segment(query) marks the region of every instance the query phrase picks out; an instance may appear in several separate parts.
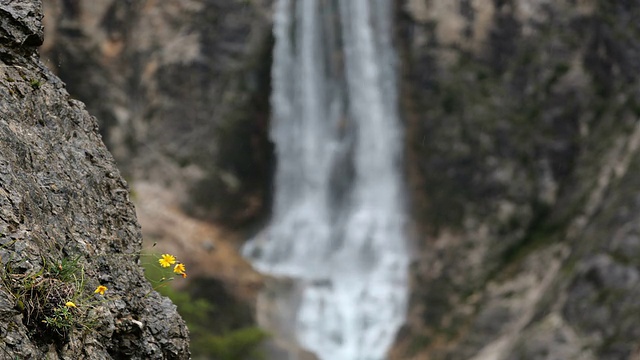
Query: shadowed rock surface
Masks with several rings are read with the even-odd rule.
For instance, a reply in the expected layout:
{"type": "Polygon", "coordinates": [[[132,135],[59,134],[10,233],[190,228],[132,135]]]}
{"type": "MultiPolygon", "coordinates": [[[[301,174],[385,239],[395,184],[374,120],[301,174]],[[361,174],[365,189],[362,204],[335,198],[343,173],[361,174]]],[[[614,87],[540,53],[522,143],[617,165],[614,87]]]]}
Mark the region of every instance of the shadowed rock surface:
{"type": "Polygon", "coordinates": [[[141,267],[137,264],[142,240],[127,186],[100,137],[96,119],[88,114],[83,104],[70,98],[62,82],[39,61],[35,46],[42,44],[41,5],[39,1],[3,1],[0,6],[0,179],[0,359],[189,359],[188,332],[172,303],[155,292],[144,278],[141,267]],[[71,300],[77,302],[77,309],[69,308],[75,323],[65,331],[55,331],[41,322],[54,315],[52,308],[64,308],[64,303],[71,300]],[[73,282],[59,273],[70,268],[68,263],[74,263],[73,282]],[[47,290],[41,314],[37,310],[38,295],[47,290]],[[98,285],[109,287],[104,297],[93,293],[98,285]]]}

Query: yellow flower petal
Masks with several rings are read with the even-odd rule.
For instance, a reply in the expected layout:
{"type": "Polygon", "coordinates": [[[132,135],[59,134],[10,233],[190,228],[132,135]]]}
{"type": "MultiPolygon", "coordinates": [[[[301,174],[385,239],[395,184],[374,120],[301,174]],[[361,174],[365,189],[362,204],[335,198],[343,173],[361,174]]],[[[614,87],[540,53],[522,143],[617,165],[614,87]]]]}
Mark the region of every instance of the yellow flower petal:
{"type": "Polygon", "coordinates": [[[99,285],[94,292],[95,293],[97,293],[101,295],[104,295],[105,291],[109,289],[105,286],[101,285],[99,285]]]}
{"type": "Polygon", "coordinates": [[[176,260],[174,256],[169,254],[163,254],[159,260],[158,259],[159,264],[163,267],[168,267],[172,265],[176,262],[176,260]]]}
{"type": "Polygon", "coordinates": [[[68,302],[66,302],[65,305],[66,307],[71,308],[76,308],[76,307],[75,303],[74,303],[70,301],[68,302]]]}
{"type": "Polygon", "coordinates": [[[173,272],[177,274],[181,274],[185,273],[186,269],[184,264],[180,263],[176,264],[173,270],[173,272]]]}

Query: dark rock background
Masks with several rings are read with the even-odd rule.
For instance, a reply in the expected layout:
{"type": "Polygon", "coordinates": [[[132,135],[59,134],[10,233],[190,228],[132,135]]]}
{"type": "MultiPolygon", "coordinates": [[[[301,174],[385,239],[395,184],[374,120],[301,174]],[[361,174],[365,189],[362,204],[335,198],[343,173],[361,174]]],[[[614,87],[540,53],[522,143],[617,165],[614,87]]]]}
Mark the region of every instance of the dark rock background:
{"type": "Polygon", "coordinates": [[[0,349],[0,359],[189,359],[188,332],[174,305],[166,298],[159,296],[145,279],[138,261],[142,238],[128,188],[98,132],[98,123],[85,109],[84,104],[70,97],[60,79],[50,72],[38,59],[37,50],[43,39],[41,2],[37,1],[4,1],[0,2],[0,349]],[[83,302],[77,300],[77,308],[70,310],[77,318],[89,311],[88,319],[60,336],[48,332],[30,310],[38,293],[46,283],[51,285],[45,289],[65,295],[47,297],[46,306],[57,306],[67,301],[72,292],[82,293],[83,302]],[[75,273],[76,281],[66,285],[51,273],[71,261],[84,271],[75,273]],[[94,289],[100,284],[109,287],[102,300],[93,296],[94,289]],[[77,288],[78,284],[84,284],[84,289],[77,288]]]}
{"type": "Polygon", "coordinates": [[[638,257],[637,182],[640,103],[639,84],[640,28],[634,18],[640,13],[640,4],[633,2],[584,1],[401,1],[397,8],[397,40],[403,61],[402,110],[407,123],[408,174],[413,200],[419,254],[415,262],[411,320],[401,336],[394,358],[463,359],[629,359],[639,345],[638,257]]]}
{"type": "Polygon", "coordinates": [[[272,147],[267,138],[269,109],[271,31],[270,26],[270,1],[219,0],[117,1],[47,0],[45,22],[47,34],[43,52],[48,64],[67,84],[70,92],[86,103],[101,123],[101,133],[125,175],[133,179],[161,183],[181,195],[183,208],[192,214],[231,225],[243,225],[259,218],[268,200],[268,180],[272,165],[272,147]]]}
{"type": "Polygon", "coordinates": [[[261,279],[238,254],[238,230],[257,223],[264,216],[268,201],[269,178],[272,166],[272,147],[267,138],[271,37],[270,22],[270,3],[266,1],[78,1],[46,0],[45,4],[45,42],[41,50],[44,62],[65,81],[70,92],[85,103],[100,122],[100,133],[132,189],[132,196],[145,240],[145,252],[173,253],[187,265],[189,278],[174,283],[194,300],[204,298],[212,303],[215,325],[208,330],[220,336],[253,325],[254,302],[261,279]],[[216,284],[215,291],[210,287],[197,284],[216,284]]]}
{"type": "MultiPolygon", "coordinates": [[[[638,203],[640,84],[639,4],[632,1],[576,0],[397,0],[396,5],[396,42],[400,60],[401,113],[406,125],[406,176],[410,194],[415,250],[409,323],[400,331],[392,359],[625,359],[638,355],[640,332],[638,203]]],[[[47,62],[100,120],[102,132],[117,161],[134,183],[150,181],[177,195],[184,211],[227,228],[243,231],[267,215],[273,153],[268,138],[271,1],[205,0],[130,1],[48,0],[46,4],[47,42],[42,49],[47,62]]]]}

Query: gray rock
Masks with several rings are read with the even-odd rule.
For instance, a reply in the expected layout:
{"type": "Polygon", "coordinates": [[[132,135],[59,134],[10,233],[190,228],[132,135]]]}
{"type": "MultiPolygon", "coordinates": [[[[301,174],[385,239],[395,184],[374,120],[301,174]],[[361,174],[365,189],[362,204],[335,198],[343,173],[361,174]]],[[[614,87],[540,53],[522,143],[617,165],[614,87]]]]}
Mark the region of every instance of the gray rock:
{"type": "Polygon", "coordinates": [[[59,79],[40,62],[32,47],[42,42],[40,1],[4,1],[0,3],[0,171],[0,233],[2,252],[0,295],[0,353],[2,358],[108,359],[115,358],[144,359],[189,359],[188,332],[174,305],[153,290],[136,263],[142,241],[133,206],[129,200],[127,183],[121,177],[113,159],[101,141],[96,120],[87,113],[83,104],[70,98],[59,79]],[[55,307],[63,305],[76,290],[77,308],[69,310],[77,321],[64,334],[55,332],[39,321],[55,307]],[[78,265],[76,282],[68,286],[54,274],[62,262],[74,260],[78,265]],[[43,315],[31,311],[43,286],[37,287],[33,283],[48,284],[46,290],[60,288],[57,293],[47,292],[49,308],[43,307],[43,315]],[[93,297],[93,291],[99,283],[110,289],[98,303],[93,297]],[[146,324],[156,324],[153,333],[146,324]]]}
{"type": "Polygon", "coordinates": [[[34,46],[42,45],[44,29],[41,22],[43,16],[42,11],[42,1],[38,0],[26,2],[7,0],[2,0],[0,3],[0,14],[1,18],[0,33],[0,42],[4,45],[13,47],[34,46]]]}

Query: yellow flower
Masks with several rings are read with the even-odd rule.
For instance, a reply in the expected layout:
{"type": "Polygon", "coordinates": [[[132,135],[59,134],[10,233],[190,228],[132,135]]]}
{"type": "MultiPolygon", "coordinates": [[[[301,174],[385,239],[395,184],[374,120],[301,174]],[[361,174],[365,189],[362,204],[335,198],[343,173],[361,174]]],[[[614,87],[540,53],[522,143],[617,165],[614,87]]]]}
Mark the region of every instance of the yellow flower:
{"type": "Polygon", "coordinates": [[[95,293],[97,293],[101,295],[104,295],[105,291],[109,289],[105,286],[101,285],[99,285],[94,292],[95,293]]]}
{"type": "Polygon", "coordinates": [[[65,305],[66,307],[71,308],[76,308],[76,307],[75,303],[74,303],[70,301],[68,302],[66,302],[65,305]]]}
{"type": "Polygon", "coordinates": [[[176,260],[174,256],[169,254],[163,254],[159,260],[158,261],[161,266],[166,268],[172,265],[176,262],[176,260]]]}
{"type": "Polygon", "coordinates": [[[176,264],[173,270],[174,273],[179,274],[184,274],[186,270],[185,265],[181,263],[177,263],[179,264],[176,264]]]}

